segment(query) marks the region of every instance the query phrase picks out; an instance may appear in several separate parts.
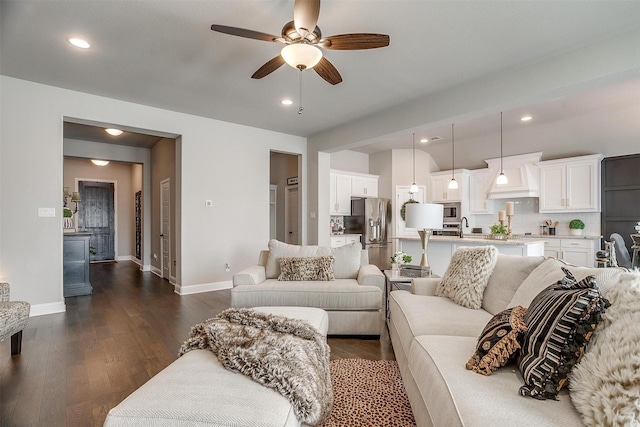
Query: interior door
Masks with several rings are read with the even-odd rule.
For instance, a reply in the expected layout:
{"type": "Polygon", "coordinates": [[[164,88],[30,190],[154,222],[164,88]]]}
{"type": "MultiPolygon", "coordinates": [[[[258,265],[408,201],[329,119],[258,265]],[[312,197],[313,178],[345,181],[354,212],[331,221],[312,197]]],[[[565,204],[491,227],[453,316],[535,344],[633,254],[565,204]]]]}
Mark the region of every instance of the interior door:
{"type": "Polygon", "coordinates": [[[298,196],[298,185],[292,186],[286,188],[285,211],[285,234],[286,243],[299,245],[299,232],[298,225],[299,221],[298,196]]]}
{"type": "Polygon", "coordinates": [[[91,261],[103,261],[115,259],[115,236],[114,183],[110,182],[103,182],[81,181],[78,184],[78,189],[82,200],[79,204],[78,220],[79,226],[79,231],[91,233],[90,239],[91,261]]]}
{"type": "Polygon", "coordinates": [[[171,246],[170,211],[170,180],[166,179],[161,182],[161,228],[160,232],[161,244],[162,264],[161,269],[163,278],[170,279],[171,255],[170,250],[171,246]]]}

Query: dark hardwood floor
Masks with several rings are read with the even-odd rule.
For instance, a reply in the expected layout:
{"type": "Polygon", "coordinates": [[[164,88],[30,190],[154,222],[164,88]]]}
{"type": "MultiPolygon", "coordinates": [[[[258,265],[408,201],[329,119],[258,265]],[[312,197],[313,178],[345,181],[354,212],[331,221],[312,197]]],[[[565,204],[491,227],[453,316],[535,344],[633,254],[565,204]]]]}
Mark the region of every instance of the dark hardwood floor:
{"type": "MultiPolygon", "coordinates": [[[[10,339],[0,343],[0,426],[102,426],[107,413],[110,409],[176,359],[178,350],[193,325],[216,315],[230,306],[230,290],[225,290],[178,297],[173,291],[173,286],[151,273],[139,271],[138,266],[130,261],[107,264],[91,264],[91,277],[94,295],[66,298],[66,312],[30,318],[23,336],[22,354],[10,357],[10,339]]],[[[379,340],[363,340],[356,338],[328,338],[333,358],[395,359],[385,327],[379,340]]]]}

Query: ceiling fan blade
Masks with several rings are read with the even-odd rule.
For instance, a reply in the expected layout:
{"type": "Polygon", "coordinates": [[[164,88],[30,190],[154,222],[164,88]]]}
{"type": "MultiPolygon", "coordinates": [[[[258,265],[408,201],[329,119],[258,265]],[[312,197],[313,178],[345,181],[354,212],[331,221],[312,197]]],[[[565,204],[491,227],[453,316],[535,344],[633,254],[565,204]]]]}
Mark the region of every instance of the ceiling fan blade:
{"type": "Polygon", "coordinates": [[[340,74],[333,64],[324,57],[323,57],[318,64],[313,67],[317,74],[330,84],[334,85],[338,84],[342,82],[342,78],[340,74]]]}
{"type": "Polygon", "coordinates": [[[319,43],[320,46],[326,49],[335,50],[354,50],[369,49],[385,47],[389,45],[390,39],[388,35],[381,34],[359,33],[352,34],[346,34],[330,36],[322,39],[319,43]]]}
{"type": "Polygon", "coordinates": [[[272,35],[256,31],[241,28],[222,25],[213,24],[211,26],[211,30],[214,31],[236,36],[253,39],[266,41],[273,42],[279,40],[279,36],[272,35]]]}
{"type": "Polygon", "coordinates": [[[266,63],[255,72],[250,78],[256,79],[260,79],[268,75],[282,66],[285,62],[281,55],[278,55],[266,63]]]}
{"type": "Polygon", "coordinates": [[[313,32],[317,24],[320,8],[320,0],[295,0],[294,9],[294,19],[295,27],[299,34],[304,38],[309,33],[313,32]]]}

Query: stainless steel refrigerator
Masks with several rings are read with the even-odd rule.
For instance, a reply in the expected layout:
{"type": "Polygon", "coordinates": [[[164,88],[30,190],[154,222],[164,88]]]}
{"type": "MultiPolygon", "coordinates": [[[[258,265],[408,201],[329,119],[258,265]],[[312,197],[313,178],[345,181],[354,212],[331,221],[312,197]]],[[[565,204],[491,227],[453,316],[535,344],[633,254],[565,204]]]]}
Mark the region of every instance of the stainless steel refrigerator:
{"type": "Polygon", "coordinates": [[[391,229],[390,230],[391,218],[391,203],[390,199],[382,198],[363,198],[351,200],[351,211],[352,215],[344,217],[345,233],[362,234],[361,241],[363,248],[367,250],[370,264],[374,264],[382,270],[390,268],[390,258],[392,254],[391,229]]]}

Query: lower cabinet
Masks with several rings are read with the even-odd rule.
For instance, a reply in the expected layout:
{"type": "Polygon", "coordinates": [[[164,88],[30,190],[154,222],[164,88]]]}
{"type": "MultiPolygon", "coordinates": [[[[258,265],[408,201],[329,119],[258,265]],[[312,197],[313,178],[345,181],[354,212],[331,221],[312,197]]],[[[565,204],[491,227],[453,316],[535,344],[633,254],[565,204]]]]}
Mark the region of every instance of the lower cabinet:
{"type": "Polygon", "coordinates": [[[582,239],[560,238],[554,239],[545,239],[545,256],[557,258],[574,265],[591,267],[595,267],[595,260],[596,242],[599,249],[599,239],[582,239]]]}
{"type": "Polygon", "coordinates": [[[90,281],[90,238],[91,234],[87,233],[64,234],[63,253],[63,296],[68,297],[92,294],[92,287],[90,281]]]}
{"type": "Polygon", "coordinates": [[[355,235],[345,235],[331,236],[331,247],[337,247],[357,242],[360,242],[361,238],[360,240],[361,235],[357,234],[353,234],[355,235]]]}

